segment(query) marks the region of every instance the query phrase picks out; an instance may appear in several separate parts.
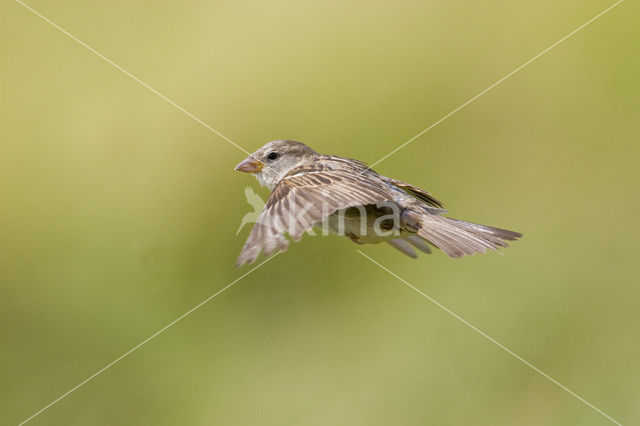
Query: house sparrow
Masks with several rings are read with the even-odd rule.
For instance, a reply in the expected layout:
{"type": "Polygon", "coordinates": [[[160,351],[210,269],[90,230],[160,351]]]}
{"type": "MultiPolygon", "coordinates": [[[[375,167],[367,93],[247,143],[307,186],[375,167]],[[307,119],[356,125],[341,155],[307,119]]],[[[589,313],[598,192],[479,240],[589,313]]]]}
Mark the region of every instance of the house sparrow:
{"type": "Polygon", "coordinates": [[[455,258],[507,246],[506,240],[515,240],[523,235],[517,232],[461,221],[443,216],[442,204],[427,192],[404,182],[380,175],[358,160],[320,154],[302,143],[288,140],[277,140],[268,143],[237,165],[236,170],[254,174],[260,183],[272,191],[237,260],[236,267],[254,262],[261,252],[268,256],[277,250],[286,250],[288,243],[285,233],[295,241],[315,226],[321,224],[325,230],[347,237],[357,244],[374,243],[385,241],[408,256],[417,257],[414,248],[430,254],[429,243],[455,258]]]}

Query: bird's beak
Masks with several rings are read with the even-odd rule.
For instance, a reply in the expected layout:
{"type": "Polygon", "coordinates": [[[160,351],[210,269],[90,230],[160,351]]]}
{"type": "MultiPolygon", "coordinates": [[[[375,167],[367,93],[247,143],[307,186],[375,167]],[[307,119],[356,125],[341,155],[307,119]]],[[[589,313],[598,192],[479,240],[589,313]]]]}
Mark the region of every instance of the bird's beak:
{"type": "Polygon", "coordinates": [[[264,165],[263,163],[257,160],[252,157],[248,157],[236,166],[235,170],[244,172],[249,173],[256,173],[261,171],[264,165]]]}

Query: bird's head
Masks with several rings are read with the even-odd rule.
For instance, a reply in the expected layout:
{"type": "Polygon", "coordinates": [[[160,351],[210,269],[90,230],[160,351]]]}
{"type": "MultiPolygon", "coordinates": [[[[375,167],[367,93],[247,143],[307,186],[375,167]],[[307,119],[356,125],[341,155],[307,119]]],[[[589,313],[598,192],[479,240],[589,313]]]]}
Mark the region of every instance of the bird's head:
{"type": "Polygon", "coordinates": [[[292,169],[299,166],[313,161],[318,155],[315,151],[302,143],[288,140],[277,140],[268,143],[256,151],[236,166],[235,170],[254,174],[261,184],[273,190],[279,181],[292,169]]]}

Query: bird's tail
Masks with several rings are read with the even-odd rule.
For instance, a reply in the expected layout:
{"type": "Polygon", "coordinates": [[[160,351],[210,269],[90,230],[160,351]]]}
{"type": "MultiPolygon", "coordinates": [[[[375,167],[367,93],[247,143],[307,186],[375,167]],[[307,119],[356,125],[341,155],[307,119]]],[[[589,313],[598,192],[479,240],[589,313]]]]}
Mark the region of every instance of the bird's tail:
{"type": "Polygon", "coordinates": [[[508,245],[506,241],[514,241],[523,235],[517,232],[458,220],[442,216],[429,214],[421,216],[420,227],[417,232],[421,237],[442,250],[451,257],[456,258],[477,253],[485,253],[487,249],[495,250],[508,245]]]}

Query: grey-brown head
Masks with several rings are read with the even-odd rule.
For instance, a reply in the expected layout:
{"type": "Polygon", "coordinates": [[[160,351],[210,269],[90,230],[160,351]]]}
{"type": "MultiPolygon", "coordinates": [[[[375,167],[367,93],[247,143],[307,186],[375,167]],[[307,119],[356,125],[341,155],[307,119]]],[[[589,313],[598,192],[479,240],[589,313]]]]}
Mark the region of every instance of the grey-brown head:
{"type": "Polygon", "coordinates": [[[319,154],[304,144],[299,142],[288,140],[276,140],[266,144],[236,166],[235,170],[254,174],[260,183],[272,190],[282,178],[291,170],[296,167],[313,161],[319,154]]]}

